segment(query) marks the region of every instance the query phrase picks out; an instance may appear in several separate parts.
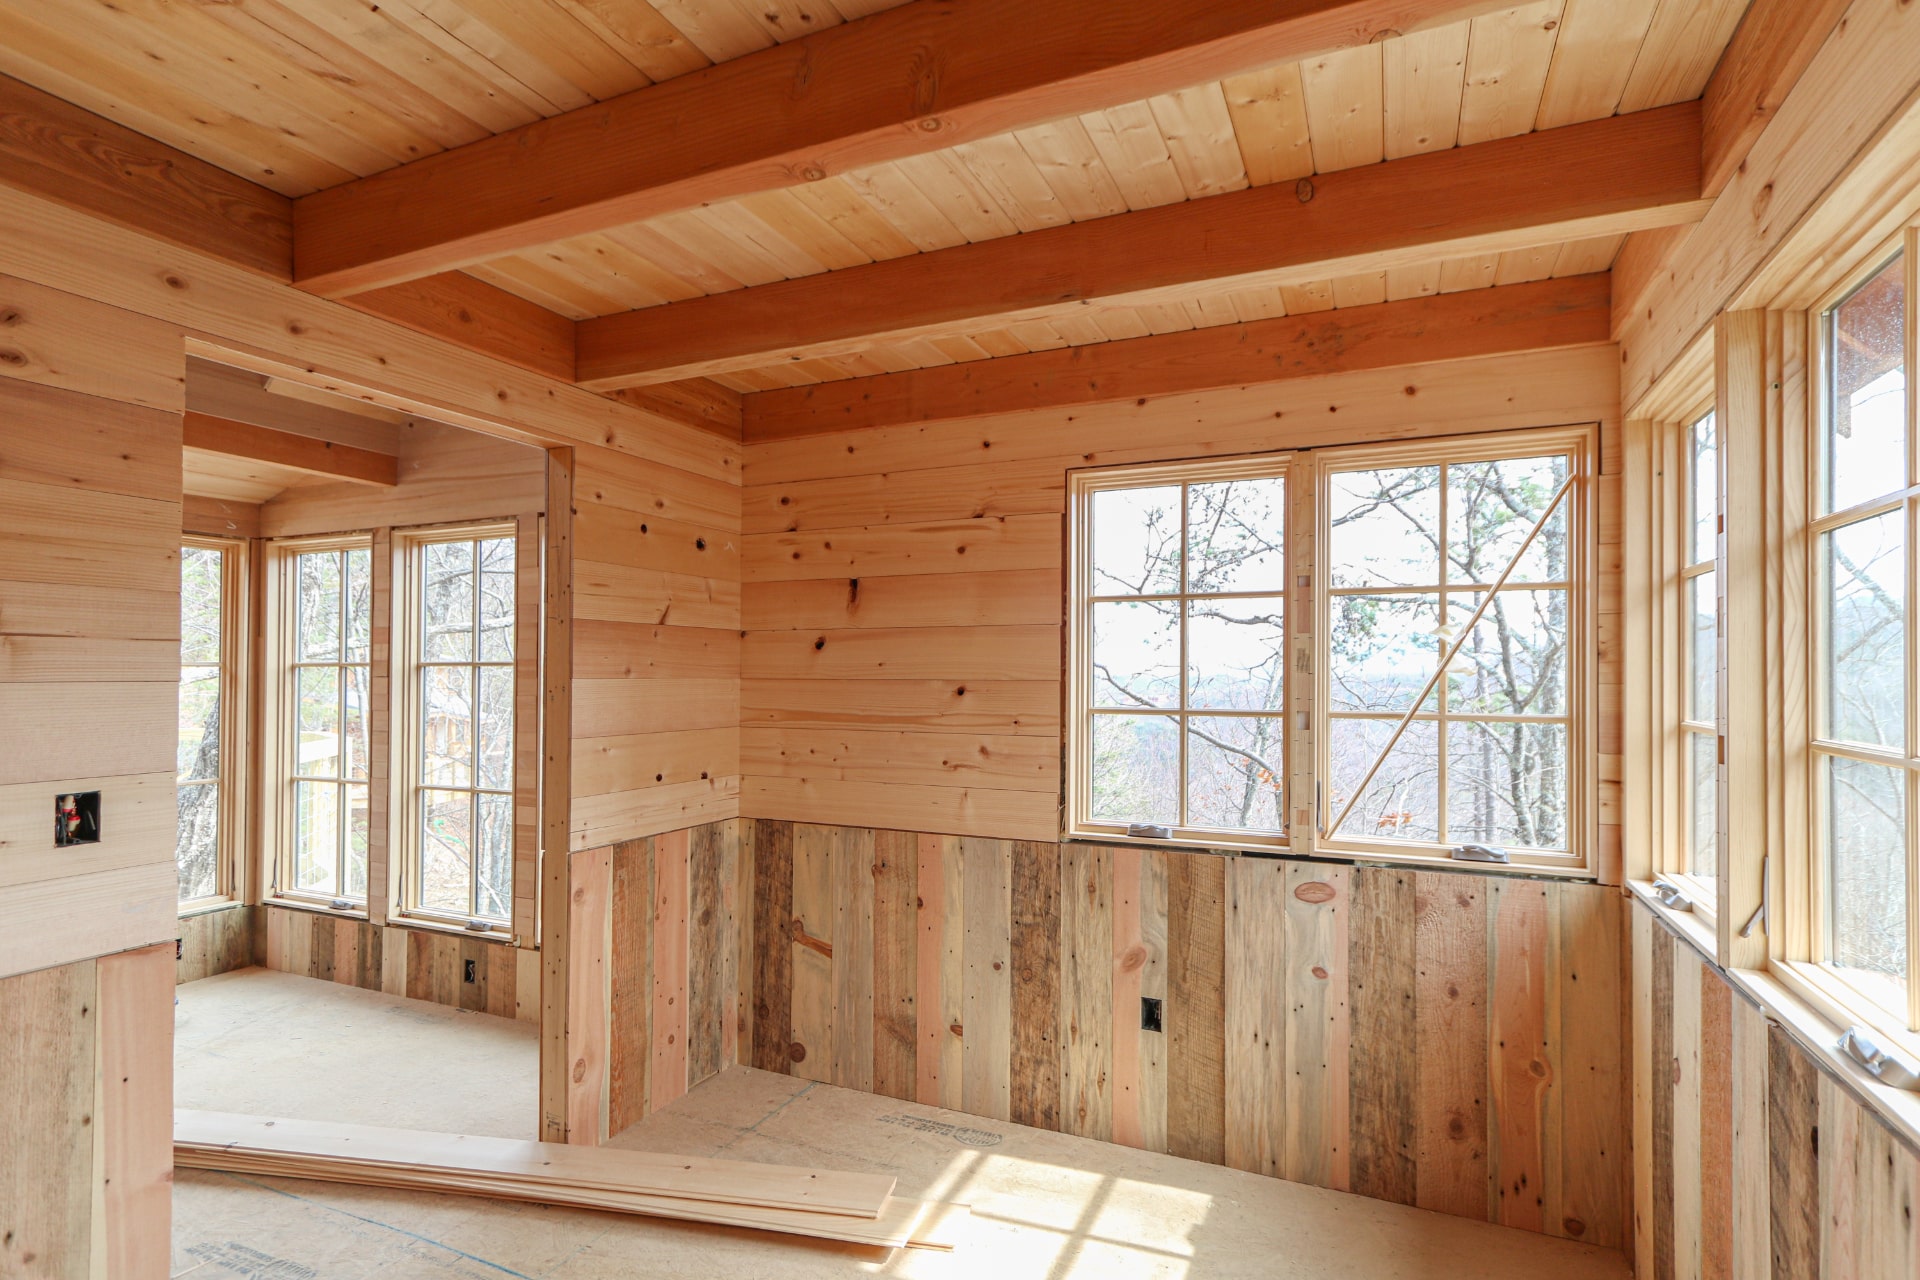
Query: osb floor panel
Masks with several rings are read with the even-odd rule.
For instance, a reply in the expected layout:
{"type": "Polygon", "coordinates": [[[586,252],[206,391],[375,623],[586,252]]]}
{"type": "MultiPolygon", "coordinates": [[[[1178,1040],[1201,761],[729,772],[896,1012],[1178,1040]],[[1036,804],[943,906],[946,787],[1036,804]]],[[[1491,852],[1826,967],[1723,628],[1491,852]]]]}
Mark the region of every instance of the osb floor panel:
{"type": "Polygon", "coordinates": [[[177,987],[174,1094],[177,1107],[521,1138],[536,1136],[538,1108],[538,1028],[530,1024],[260,968],[249,967],[177,987]]]}
{"type": "Polygon", "coordinates": [[[614,1145],[681,1153],[896,1173],[902,1194],[965,1201],[975,1208],[969,1237],[954,1255],[908,1250],[888,1252],[723,1229],[469,1199],[180,1171],[175,1192],[174,1276],[354,1280],[364,1277],[513,1277],[560,1280],[701,1276],[805,1278],[861,1275],[1022,1278],[1260,1277],[1266,1280],[1499,1280],[1547,1275],[1557,1280],[1624,1280],[1628,1269],[1616,1253],[1243,1173],[734,1067],[619,1137],[614,1145]]]}

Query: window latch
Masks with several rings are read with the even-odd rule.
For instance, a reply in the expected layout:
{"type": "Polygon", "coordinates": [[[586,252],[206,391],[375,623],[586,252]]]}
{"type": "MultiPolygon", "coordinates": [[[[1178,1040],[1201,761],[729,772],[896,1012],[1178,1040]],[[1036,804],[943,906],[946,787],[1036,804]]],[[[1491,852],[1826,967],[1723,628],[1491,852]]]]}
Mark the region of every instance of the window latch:
{"type": "Polygon", "coordinates": [[[1770,855],[1762,858],[1762,887],[1761,902],[1740,929],[1738,935],[1741,939],[1750,937],[1756,928],[1765,925],[1770,925],[1770,906],[1771,878],[1769,872],[1770,855]]]}
{"type": "Polygon", "coordinates": [[[1842,1035],[1836,1045],[1838,1050],[1857,1063],[1878,1080],[1890,1086],[1908,1091],[1920,1089],[1920,1066],[1905,1056],[1883,1047],[1874,1041],[1864,1027],[1853,1025],[1842,1035]]]}
{"type": "Polygon", "coordinates": [[[1482,844],[1470,843],[1454,848],[1450,853],[1451,860],[1500,864],[1510,864],[1511,860],[1508,852],[1504,848],[1482,844]]]}
{"type": "Polygon", "coordinates": [[[1128,826],[1126,835],[1131,838],[1167,840],[1172,838],[1172,832],[1170,828],[1164,825],[1145,823],[1133,823],[1128,826]]]}
{"type": "Polygon", "coordinates": [[[1661,903],[1669,909],[1677,911],[1691,911],[1695,908],[1690,898],[1676,885],[1663,877],[1656,879],[1653,884],[1654,893],[1661,903]]]}

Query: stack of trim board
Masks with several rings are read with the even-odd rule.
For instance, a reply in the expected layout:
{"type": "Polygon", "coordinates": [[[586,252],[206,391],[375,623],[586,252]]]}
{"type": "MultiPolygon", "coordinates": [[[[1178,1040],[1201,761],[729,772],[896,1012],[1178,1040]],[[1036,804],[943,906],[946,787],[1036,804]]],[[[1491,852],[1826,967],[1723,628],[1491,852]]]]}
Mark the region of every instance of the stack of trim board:
{"type": "Polygon", "coordinates": [[[539,1142],[388,1129],[382,1127],[179,1110],[175,1112],[175,1166],[409,1189],[442,1191],[766,1230],[875,1246],[951,1250],[970,1213],[966,1206],[896,1198],[894,1177],[539,1142]]]}

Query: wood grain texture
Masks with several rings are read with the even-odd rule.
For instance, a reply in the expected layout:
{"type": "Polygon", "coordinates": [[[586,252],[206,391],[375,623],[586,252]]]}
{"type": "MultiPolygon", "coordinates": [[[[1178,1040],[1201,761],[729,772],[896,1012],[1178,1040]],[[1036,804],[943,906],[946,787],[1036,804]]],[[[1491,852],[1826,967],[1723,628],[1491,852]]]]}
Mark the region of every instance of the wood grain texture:
{"type": "Polygon", "coordinates": [[[1287,863],[1265,859],[1237,858],[1228,867],[1225,936],[1225,1024],[1226,1162],[1230,1167],[1284,1177],[1289,1123],[1287,1071],[1286,913],[1287,863]]]}
{"type": "Polygon", "coordinates": [[[910,1101],[916,1096],[918,1023],[917,1000],[919,987],[917,934],[918,840],[911,832],[877,831],[873,833],[872,889],[873,899],[872,1092],[910,1101]]]}
{"type": "Polygon", "coordinates": [[[689,983],[690,833],[684,830],[661,835],[652,840],[654,857],[652,941],[653,953],[653,979],[649,1090],[651,1108],[657,1110],[684,1095],[689,1082],[689,983]]]}
{"type": "Polygon", "coordinates": [[[1652,1118],[1651,1136],[1652,1178],[1652,1275],[1669,1278],[1675,1274],[1674,1103],[1674,1075],[1676,1067],[1673,1016],[1673,959],[1675,943],[1673,936],[1657,924],[1653,927],[1649,963],[1651,979],[1652,1037],[1650,1041],[1652,1118]]]}
{"type": "Polygon", "coordinates": [[[791,1025],[792,959],[788,943],[792,935],[793,824],[763,818],[754,823],[754,956],[752,1065],[759,1069],[785,1073],[791,1065],[791,1025]]]}
{"type": "Polygon", "coordinates": [[[651,1035],[653,996],[653,840],[639,839],[613,845],[611,926],[613,939],[609,983],[609,1132],[620,1133],[650,1112],[651,1035]]]}
{"type": "Polygon", "coordinates": [[[1699,1274],[1702,1280],[1733,1280],[1734,1231],[1733,1194],[1735,1171],[1733,1096],[1733,992],[1710,965],[1700,970],[1699,1147],[1701,1224],[1699,1274]]]}
{"type": "Polygon", "coordinates": [[[1178,332],[772,391],[747,397],[743,430],[749,442],[911,422],[960,419],[1032,408],[1106,403],[1353,370],[1413,365],[1454,358],[1606,342],[1611,330],[1609,277],[1590,275],[1178,332]]]}
{"type": "Polygon", "coordinates": [[[794,825],[792,849],[792,909],[787,934],[792,976],[791,1014],[793,1074],[821,1083],[833,1083],[835,1006],[834,975],[835,926],[834,846],[837,828],[811,823],[794,825]]]}
{"type": "Polygon", "coordinates": [[[1344,868],[1290,862],[1286,867],[1284,908],[1285,1104],[1287,1116],[1283,1176],[1293,1181],[1347,1191],[1350,1181],[1350,1086],[1349,931],[1351,871],[1344,868]]]}
{"type": "Polygon", "coordinates": [[[1848,0],[1758,0],[1747,10],[1706,88],[1702,102],[1703,194],[1717,196],[1733,178],[1752,147],[1848,7],[1848,0]]]}
{"type": "Polygon", "coordinates": [[[346,299],[347,305],[515,366],[561,381],[572,381],[574,372],[574,329],[569,319],[461,271],[450,271],[359,293],[346,299]]]}
{"type": "Polygon", "coordinates": [[[1351,1191],[1402,1204],[1415,1203],[1417,1158],[1415,1107],[1418,1080],[1415,923],[1416,901],[1413,871],[1393,869],[1356,869],[1352,874],[1350,941],[1350,1008],[1352,1053],[1350,1095],[1351,1191]]]}
{"type": "Polygon", "coordinates": [[[105,1275],[130,1280],[160,1280],[169,1273],[154,1246],[171,1235],[173,1061],[172,1057],[174,962],[171,949],[164,945],[102,957],[97,963],[97,1012],[99,1103],[97,1117],[103,1198],[105,1275]]]}
{"type": "Polygon", "coordinates": [[[1489,1216],[1488,1114],[1489,956],[1490,905],[1485,883],[1473,877],[1418,871],[1415,882],[1419,963],[1416,979],[1416,1041],[1420,1062],[1416,1104],[1418,1143],[1417,1205],[1474,1219],[1489,1216]]]}
{"type": "Polygon", "coordinates": [[[688,871],[686,1025],[687,1064],[686,1075],[688,1087],[719,1072],[725,1064],[723,1044],[729,983],[725,959],[731,945],[724,903],[725,849],[726,824],[705,824],[689,831],[688,871]]]}
{"type": "Polygon", "coordinates": [[[1173,1155],[1219,1164],[1225,1164],[1225,946],[1228,861],[1214,856],[1176,856],[1169,858],[1168,879],[1167,1110],[1168,1149],[1173,1155]]]}
{"type": "Polygon", "coordinates": [[[1774,1024],[1768,1033],[1768,1127],[1772,1273],[1776,1277],[1819,1277],[1823,1237],[1819,1190],[1821,1162],[1818,1099],[1819,1072],[1783,1028],[1774,1024]]]}
{"type": "Polygon", "coordinates": [[[1495,1219],[1505,1225],[1538,1231],[1545,1228],[1546,1161],[1550,1129],[1547,1108],[1555,1054],[1548,1044],[1548,885],[1522,881],[1493,883],[1494,912],[1491,996],[1492,1114],[1490,1165],[1496,1193],[1495,1219]]]}
{"type": "Polygon", "coordinates": [[[1112,1133],[1112,1019],[1113,861],[1109,849],[1072,842],[1062,846],[1060,899],[1061,939],[1061,1096],[1063,1132],[1110,1141],[1112,1133]]]}
{"type": "Polygon", "coordinates": [[[0,1167],[0,1264],[10,1274],[81,1280],[106,1271],[92,1269],[96,1146],[91,1127],[95,1103],[99,1025],[96,962],[90,960],[0,979],[10,1020],[9,1035],[0,1038],[0,1114],[12,1154],[0,1167]]]}
{"type": "Polygon", "coordinates": [[[1011,852],[1011,1037],[1009,1067],[1010,1117],[1014,1122],[1055,1131],[1061,1130],[1060,1007],[1060,936],[1061,847],[1051,842],[1015,842],[1011,852]]]}
{"type": "Polygon", "coordinates": [[[1011,948],[1011,841],[966,838],[960,841],[964,922],[962,1025],[962,1109],[971,1114],[1002,1120],[1011,1119],[1010,1066],[1012,997],[1011,948]]]}
{"type": "Polygon", "coordinates": [[[832,956],[831,1081],[837,1085],[869,1092],[873,1090],[875,1019],[874,831],[840,828],[831,830],[828,874],[832,919],[832,956]]]}
{"type": "Polygon", "coordinates": [[[608,1008],[612,878],[612,849],[603,848],[569,856],[568,966],[569,978],[566,989],[566,1053],[565,1131],[567,1142],[597,1146],[607,1135],[608,1008]]]}

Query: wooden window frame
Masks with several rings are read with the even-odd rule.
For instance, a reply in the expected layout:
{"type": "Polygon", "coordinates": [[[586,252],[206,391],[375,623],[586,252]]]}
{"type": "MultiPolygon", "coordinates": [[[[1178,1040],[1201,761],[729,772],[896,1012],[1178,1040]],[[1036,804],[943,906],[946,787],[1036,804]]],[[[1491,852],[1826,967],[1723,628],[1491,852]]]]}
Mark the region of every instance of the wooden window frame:
{"type": "Polygon", "coordinates": [[[245,900],[251,780],[250,753],[246,748],[252,691],[251,544],[248,539],[184,533],[181,546],[222,552],[220,670],[220,758],[215,893],[197,898],[177,900],[177,913],[184,917],[224,908],[245,900]]]}
{"type": "Polygon", "coordinates": [[[1223,847],[1360,861],[1462,867],[1451,855],[1452,846],[1328,836],[1320,827],[1334,818],[1320,784],[1330,773],[1328,665],[1319,652],[1330,627],[1330,572],[1316,548],[1326,545],[1329,481],[1333,472],[1378,467],[1485,461],[1564,451],[1574,460],[1563,503],[1569,523],[1569,629],[1567,699],[1568,757],[1568,853],[1513,850],[1511,872],[1592,879],[1599,874],[1598,751],[1598,425],[1593,423],[1418,438],[1388,443],[1336,446],[1230,459],[1186,460],[1068,472],[1065,783],[1063,839],[1217,849],[1223,847]],[[1285,697],[1287,791],[1285,828],[1277,833],[1183,827],[1164,837],[1130,837],[1125,826],[1091,820],[1091,616],[1091,499],[1100,491],[1277,476],[1287,479],[1286,644],[1289,679],[1285,697]]]}
{"type": "Polygon", "coordinates": [[[538,639],[527,632],[522,577],[527,569],[522,522],[510,519],[396,529],[392,532],[391,701],[388,794],[391,814],[388,847],[393,854],[387,876],[390,889],[390,918],[397,923],[455,930],[471,936],[505,941],[516,935],[521,868],[527,856],[524,808],[529,787],[524,732],[526,664],[521,650],[538,639]],[[420,832],[420,792],[428,787],[421,779],[419,674],[424,663],[419,653],[420,571],[426,546],[500,538],[512,543],[515,580],[514,657],[506,663],[462,662],[458,666],[504,666],[513,672],[513,780],[505,792],[479,787],[449,788],[465,792],[509,795],[514,812],[512,860],[513,899],[504,918],[492,919],[435,910],[417,903],[422,851],[420,832]]]}
{"type": "Polygon", "coordinates": [[[373,920],[376,885],[374,846],[380,835],[379,782],[384,765],[385,736],[378,685],[383,672],[380,602],[382,590],[379,540],[368,531],[273,540],[266,545],[267,606],[262,627],[269,674],[262,687],[263,710],[259,748],[263,839],[265,844],[266,900],[270,904],[373,920]],[[291,647],[297,642],[297,592],[290,580],[298,556],[308,553],[367,549],[371,571],[368,736],[369,849],[366,898],[356,901],[344,894],[318,895],[291,888],[294,822],[292,741],[298,730],[297,664],[291,647]]]}

